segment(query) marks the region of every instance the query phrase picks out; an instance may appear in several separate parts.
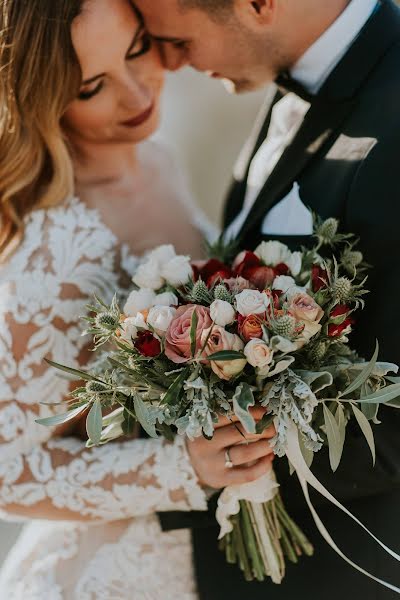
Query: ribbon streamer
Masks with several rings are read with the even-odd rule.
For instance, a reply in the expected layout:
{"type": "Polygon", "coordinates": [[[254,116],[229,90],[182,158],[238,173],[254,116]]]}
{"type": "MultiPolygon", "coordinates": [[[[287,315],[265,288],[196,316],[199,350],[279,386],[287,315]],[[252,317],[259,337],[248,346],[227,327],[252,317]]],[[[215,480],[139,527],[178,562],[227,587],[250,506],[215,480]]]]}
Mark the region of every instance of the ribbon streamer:
{"type": "Polygon", "coordinates": [[[309,469],[304,459],[300,448],[297,428],[293,421],[289,420],[288,422],[286,455],[296,472],[300,482],[306,500],[316,525],[319,531],[325,540],[338,555],[349,564],[358,571],[376,582],[393,591],[400,595],[400,588],[376,577],[355,563],[345,555],[335,543],[322,522],[309,497],[308,484],[315,488],[318,492],[346,514],[353,520],[389,554],[396,560],[400,562],[400,556],[393,551],[384,544],[358,519],[335,498],[318,480],[309,469]]]}

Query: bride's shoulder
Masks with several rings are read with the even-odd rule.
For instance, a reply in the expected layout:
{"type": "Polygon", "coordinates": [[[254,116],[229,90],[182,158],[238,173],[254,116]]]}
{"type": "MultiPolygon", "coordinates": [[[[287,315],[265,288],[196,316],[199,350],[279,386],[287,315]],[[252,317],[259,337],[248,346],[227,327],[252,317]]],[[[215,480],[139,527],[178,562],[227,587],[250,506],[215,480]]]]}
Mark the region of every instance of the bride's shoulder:
{"type": "Polygon", "coordinates": [[[64,265],[82,260],[85,255],[88,260],[94,260],[97,256],[103,256],[115,246],[115,239],[112,233],[105,228],[97,211],[87,208],[77,197],[70,197],[51,207],[34,209],[24,217],[23,222],[24,227],[22,240],[14,252],[0,270],[0,278],[12,279],[14,274],[19,280],[24,272],[51,272],[64,265]]]}

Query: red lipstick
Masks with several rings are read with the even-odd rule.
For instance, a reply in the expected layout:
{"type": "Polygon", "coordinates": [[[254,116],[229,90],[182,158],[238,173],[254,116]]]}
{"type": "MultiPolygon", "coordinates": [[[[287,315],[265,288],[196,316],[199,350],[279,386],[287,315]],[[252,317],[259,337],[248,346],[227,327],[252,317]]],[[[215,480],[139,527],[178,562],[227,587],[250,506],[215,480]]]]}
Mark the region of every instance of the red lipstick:
{"type": "Polygon", "coordinates": [[[139,115],[132,119],[121,123],[124,126],[133,128],[141,125],[148,120],[151,116],[154,110],[154,102],[148,109],[139,115]]]}

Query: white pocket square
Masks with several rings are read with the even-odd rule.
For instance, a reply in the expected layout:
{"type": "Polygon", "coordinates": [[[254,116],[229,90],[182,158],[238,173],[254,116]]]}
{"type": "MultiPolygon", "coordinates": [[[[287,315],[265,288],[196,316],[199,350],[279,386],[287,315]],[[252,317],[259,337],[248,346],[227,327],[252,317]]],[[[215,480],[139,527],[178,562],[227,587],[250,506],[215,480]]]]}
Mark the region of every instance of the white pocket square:
{"type": "Polygon", "coordinates": [[[289,194],[269,211],[262,224],[261,231],[263,234],[288,236],[293,235],[311,235],[313,232],[313,219],[312,214],[308,208],[304,205],[300,197],[300,189],[298,183],[294,183],[293,187],[289,194]]]}

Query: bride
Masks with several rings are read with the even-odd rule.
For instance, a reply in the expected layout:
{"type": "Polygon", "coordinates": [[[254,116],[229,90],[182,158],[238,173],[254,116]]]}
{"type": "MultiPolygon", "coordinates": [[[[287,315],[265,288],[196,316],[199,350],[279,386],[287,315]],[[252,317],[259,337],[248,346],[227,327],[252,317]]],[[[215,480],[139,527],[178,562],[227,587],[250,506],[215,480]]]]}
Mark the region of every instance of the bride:
{"type": "Polygon", "coordinates": [[[43,428],[34,419],[52,414],[53,406],[65,400],[72,384],[46,365],[44,357],[79,368],[88,364],[91,355],[77,319],[94,293],[109,301],[115,289],[123,299],[138,256],[160,243],[174,243],[178,251],[199,256],[204,221],[190,204],[178,172],[162,149],[145,140],[157,129],[163,72],[158,51],[145,31],[140,16],[127,0],[10,0],[2,5],[0,21],[0,514],[4,518],[27,522],[0,575],[0,596],[9,600],[117,600],[196,599],[189,530],[162,533],[156,512],[207,510],[207,486],[217,487],[254,480],[271,467],[271,452],[265,441],[231,451],[236,469],[225,469],[225,450],[242,441],[235,425],[221,421],[213,442],[195,442],[131,439],[90,450],[71,432],[43,428]]]}

